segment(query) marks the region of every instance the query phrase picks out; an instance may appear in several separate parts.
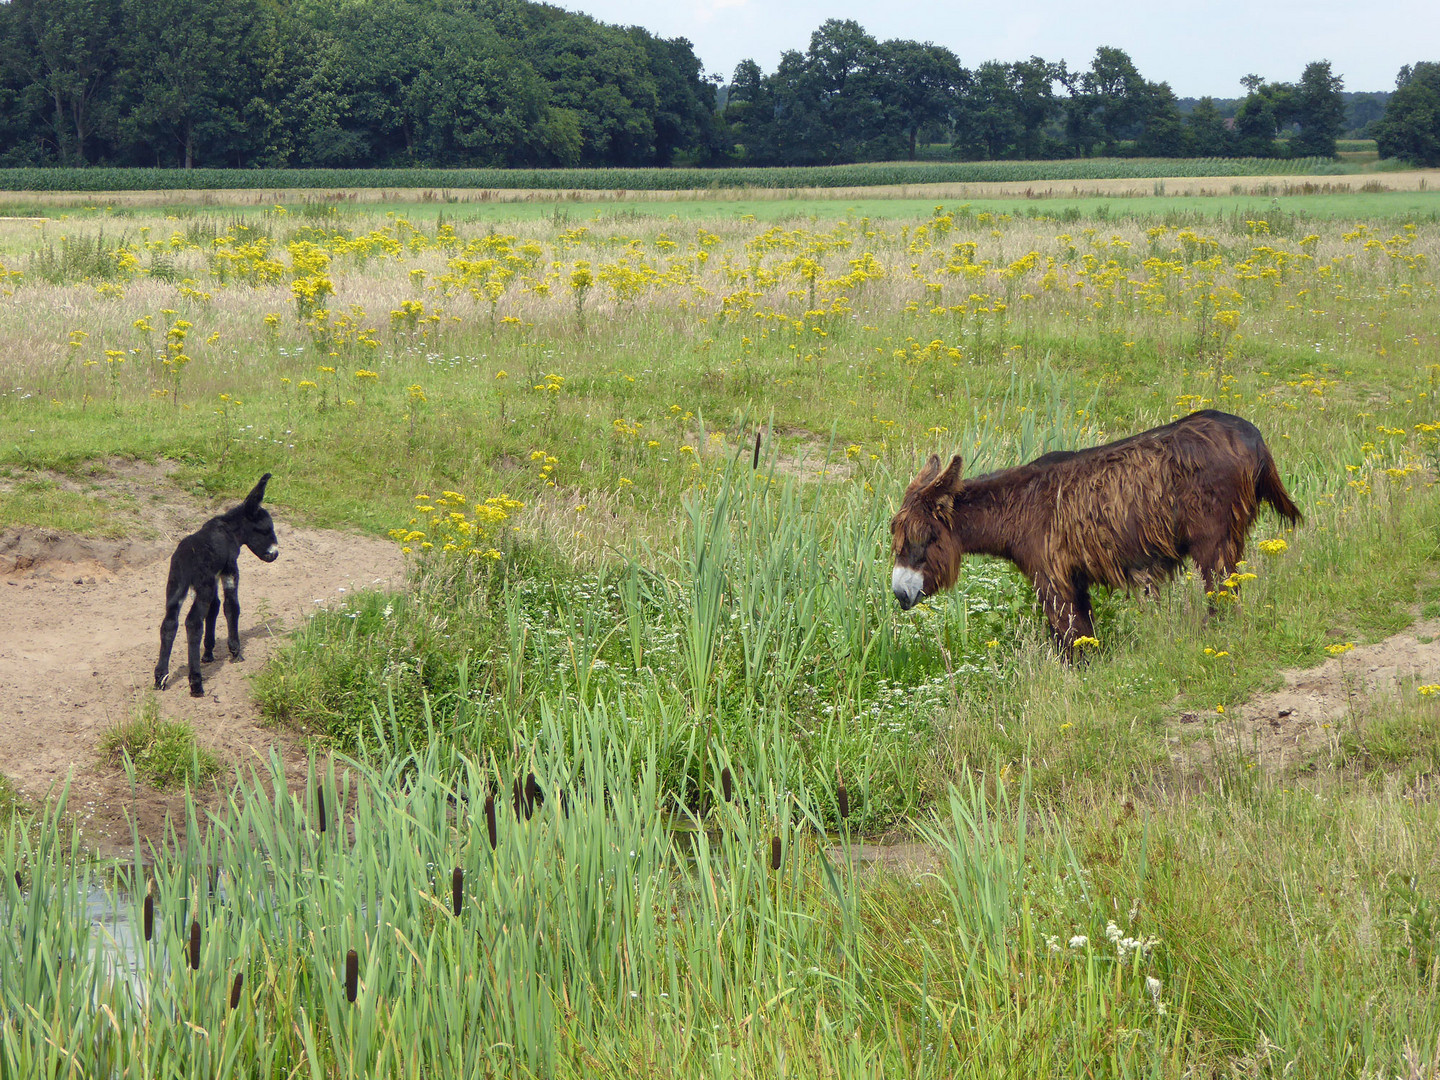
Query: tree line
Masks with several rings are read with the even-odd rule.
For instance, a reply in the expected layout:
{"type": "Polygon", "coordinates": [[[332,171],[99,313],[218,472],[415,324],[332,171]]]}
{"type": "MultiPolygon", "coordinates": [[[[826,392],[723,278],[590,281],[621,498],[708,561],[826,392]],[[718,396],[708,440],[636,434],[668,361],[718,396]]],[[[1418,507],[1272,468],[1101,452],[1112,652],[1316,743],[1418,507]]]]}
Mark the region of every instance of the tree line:
{"type": "Polygon", "coordinates": [[[1079,70],[1035,56],[1015,62],[989,61],[967,70],[949,49],[928,43],[876,40],[854,21],[830,20],[813,33],[808,50],[785,52],[774,72],[765,75],[752,60],[740,64],[728,92],[725,114],[733,140],[754,164],[810,164],[915,156],[919,141],[946,142],[960,159],[1040,159],[1129,154],[1151,157],[1230,156],[1332,156],[1347,115],[1342,82],[1326,60],[1308,64],[1297,83],[1271,82],[1254,75],[1244,80],[1247,93],[1232,118],[1224,117],[1213,98],[1201,98],[1185,115],[1168,83],[1145,80],[1123,49],[1100,47],[1088,69],[1079,70]]]}
{"type": "MultiPolygon", "coordinates": [[[[926,42],[876,39],[852,20],[828,20],[813,33],[806,51],[788,50],[771,73],[746,59],[728,84],[705,74],[691,43],[521,0],[0,0],[0,166],[71,165],[254,167],[809,165],[912,158],[938,143],[961,160],[1122,156],[1331,156],[1347,122],[1343,84],[1326,61],[1311,62],[1294,84],[1247,76],[1245,94],[1229,117],[1208,97],[1184,111],[1168,84],[1145,79],[1125,51],[1103,46],[1082,71],[1036,57],[964,68],[952,50],[926,42]]],[[[1428,65],[1418,65],[1415,82],[1428,86],[1428,65]]]]}
{"type": "Polygon", "coordinates": [[[256,167],[459,166],[580,166],[710,163],[726,154],[713,81],[707,80],[689,42],[659,38],[638,27],[624,29],[527,0],[12,0],[0,4],[0,164],[256,167]]]}

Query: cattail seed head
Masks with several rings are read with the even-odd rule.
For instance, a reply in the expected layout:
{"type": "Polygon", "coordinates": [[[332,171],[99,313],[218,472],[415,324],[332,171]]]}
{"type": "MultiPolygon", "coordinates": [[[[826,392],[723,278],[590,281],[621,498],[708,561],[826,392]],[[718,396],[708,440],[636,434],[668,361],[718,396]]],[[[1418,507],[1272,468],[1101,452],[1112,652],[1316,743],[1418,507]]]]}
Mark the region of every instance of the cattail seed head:
{"type": "Polygon", "coordinates": [[[777,871],[781,868],[782,854],[782,846],[780,837],[776,836],[771,839],[771,849],[770,866],[773,871],[777,871]]]}
{"type": "Polygon", "coordinates": [[[233,980],[230,998],[230,1008],[232,1011],[239,1007],[243,983],[243,972],[238,972],[233,980]]]}
{"type": "Polygon", "coordinates": [[[358,989],[358,952],[354,949],[350,949],[346,957],[345,982],[347,1001],[353,1004],[356,1000],[358,989]]]}
{"type": "Polygon", "coordinates": [[[154,896],[147,894],[144,901],[143,914],[143,929],[144,939],[147,943],[152,940],[154,925],[154,896]]]}
{"type": "Polygon", "coordinates": [[[525,794],[526,802],[526,817],[530,817],[536,805],[544,805],[544,794],[533,772],[527,774],[525,794]]]}
{"type": "Polygon", "coordinates": [[[756,434],[754,451],[752,465],[752,470],[758,470],[760,456],[761,442],[761,433],[757,430],[756,434]]]}
{"type": "Polygon", "coordinates": [[[723,798],[727,803],[733,800],[733,777],[730,769],[727,767],[721,771],[721,781],[723,798]]]}
{"type": "Polygon", "coordinates": [[[454,915],[458,917],[461,913],[464,890],[464,872],[462,868],[457,866],[452,873],[452,905],[454,915]]]}
{"type": "Polygon", "coordinates": [[[18,869],[14,871],[14,880],[17,891],[22,891],[23,889],[21,874],[18,869]]]}
{"type": "Polygon", "coordinates": [[[849,802],[848,791],[842,780],[837,791],[837,797],[840,817],[843,821],[849,817],[849,802]]]}
{"type": "Polygon", "coordinates": [[[525,810],[524,785],[522,779],[518,777],[514,781],[512,795],[515,813],[517,820],[521,817],[525,810]]]}
{"type": "Polygon", "coordinates": [[[485,801],[485,813],[489,841],[492,851],[497,847],[498,840],[494,793],[488,794],[485,801]]]}
{"type": "Polygon", "coordinates": [[[327,818],[323,790],[317,784],[316,795],[318,818],[318,829],[321,834],[325,833],[327,829],[327,818]]]}
{"type": "Polygon", "coordinates": [[[200,964],[201,931],[199,921],[192,921],[189,938],[189,963],[191,970],[198,971],[200,964]]]}

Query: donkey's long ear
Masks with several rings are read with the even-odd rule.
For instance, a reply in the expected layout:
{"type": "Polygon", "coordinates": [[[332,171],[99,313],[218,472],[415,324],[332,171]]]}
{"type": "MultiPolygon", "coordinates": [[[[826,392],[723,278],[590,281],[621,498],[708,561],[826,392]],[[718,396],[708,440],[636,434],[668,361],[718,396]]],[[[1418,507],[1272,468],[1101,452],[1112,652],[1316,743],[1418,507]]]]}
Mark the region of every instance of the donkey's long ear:
{"type": "Polygon", "coordinates": [[[266,473],[260,479],[256,486],[249,494],[242,505],[245,512],[252,513],[259,509],[268,482],[272,474],[266,473]]]}
{"type": "MultiPolygon", "coordinates": [[[[963,461],[959,455],[955,455],[943,473],[937,476],[929,486],[931,493],[937,496],[957,492],[963,483],[963,461]]],[[[931,458],[936,462],[938,472],[938,458],[931,458]]]]}
{"type": "Polygon", "coordinates": [[[907,494],[927,488],[934,480],[940,471],[940,460],[938,455],[932,454],[917,476],[908,486],[906,492],[907,494]]]}

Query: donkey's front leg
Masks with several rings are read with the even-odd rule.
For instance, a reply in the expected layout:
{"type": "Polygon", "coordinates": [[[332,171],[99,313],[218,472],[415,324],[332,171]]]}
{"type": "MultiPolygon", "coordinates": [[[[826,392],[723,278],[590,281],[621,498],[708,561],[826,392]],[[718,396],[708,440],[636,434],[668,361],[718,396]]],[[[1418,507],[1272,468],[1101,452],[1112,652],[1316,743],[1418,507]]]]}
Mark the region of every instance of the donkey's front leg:
{"type": "Polygon", "coordinates": [[[1056,584],[1040,577],[1036,582],[1036,588],[1051,629],[1051,641],[1066,663],[1075,662],[1075,642],[1080,638],[1093,636],[1092,613],[1087,583],[1073,581],[1056,584]]]}
{"type": "Polygon", "coordinates": [[[238,568],[231,568],[220,576],[224,592],[224,610],[227,624],[228,646],[232,662],[238,662],[243,660],[238,622],[240,611],[238,596],[238,568]]]}
{"type": "Polygon", "coordinates": [[[154,672],[154,689],[164,690],[169,680],[169,663],[174,641],[179,626],[179,611],[184,599],[183,591],[178,598],[167,598],[166,611],[160,629],[160,652],[154,672]]]}
{"type": "Polygon", "coordinates": [[[186,617],[185,623],[187,638],[189,671],[188,676],[191,697],[204,697],[201,669],[201,645],[206,619],[211,606],[211,589],[203,588],[196,591],[195,600],[186,617]]]}

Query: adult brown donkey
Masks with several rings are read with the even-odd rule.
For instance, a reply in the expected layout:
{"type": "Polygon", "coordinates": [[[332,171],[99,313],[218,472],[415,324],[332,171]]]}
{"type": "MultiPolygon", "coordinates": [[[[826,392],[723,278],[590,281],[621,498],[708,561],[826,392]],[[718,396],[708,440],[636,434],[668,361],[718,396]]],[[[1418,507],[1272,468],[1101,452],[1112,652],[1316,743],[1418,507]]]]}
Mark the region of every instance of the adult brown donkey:
{"type": "Polygon", "coordinates": [[[1154,429],[1087,450],[1052,452],[1024,465],[965,480],[959,455],[942,471],[939,456],[932,456],[908,488],[892,524],[894,562],[892,589],[903,609],[954,584],[965,554],[986,554],[1012,560],[1033,583],[1048,618],[1054,643],[1068,659],[1077,638],[1094,635],[1089,590],[1092,583],[1129,591],[1169,580],[1189,557],[1200,570],[1208,593],[1234,572],[1262,501],[1293,524],[1302,517],[1282,484],[1272,456],[1257,427],[1240,417],[1209,409],[1154,429]]]}

